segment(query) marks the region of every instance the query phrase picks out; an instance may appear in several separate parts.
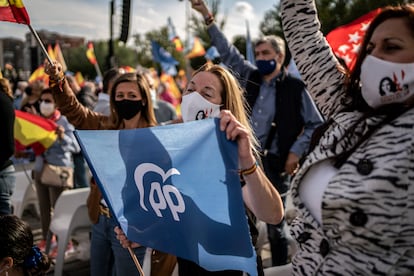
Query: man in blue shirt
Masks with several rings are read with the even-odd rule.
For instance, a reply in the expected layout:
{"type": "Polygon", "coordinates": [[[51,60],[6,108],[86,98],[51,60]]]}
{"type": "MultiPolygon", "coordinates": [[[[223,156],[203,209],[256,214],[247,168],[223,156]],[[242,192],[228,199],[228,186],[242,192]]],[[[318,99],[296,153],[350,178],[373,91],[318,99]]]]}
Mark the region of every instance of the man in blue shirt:
{"type": "MultiPolygon", "coordinates": [[[[203,15],[212,44],[216,47],[224,64],[231,70],[238,75],[239,80],[246,90],[246,99],[250,108],[251,124],[259,141],[263,155],[262,160],[263,166],[267,176],[282,196],[283,201],[289,188],[290,176],[294,174],[298,168],[300,159],[306,154],[312,134],[315,128],[324,122],[307,91],[302,81],[289,75],[283,67],[285,56],[285,43],[282,38],[275,36],[267,36],[257,41],[254,48],[256,64],[252,64],[246,60],[233,45],[229,43],[227,39],[214,22],[214,19],[204,2],[200,0],[191,0],[193,8],[203,15]]],[[[268,235],[272,256],[272,265],[276,266],[286,264],[288,255],[287,246],[287,240],[284,233],[284,221],[278,225],[268,225],[268,235]]]]}

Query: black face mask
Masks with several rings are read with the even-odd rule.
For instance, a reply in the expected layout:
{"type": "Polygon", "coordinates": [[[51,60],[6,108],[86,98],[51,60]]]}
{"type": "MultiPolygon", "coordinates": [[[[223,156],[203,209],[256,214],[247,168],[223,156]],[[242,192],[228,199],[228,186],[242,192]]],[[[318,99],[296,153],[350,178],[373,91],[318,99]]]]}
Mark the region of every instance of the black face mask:
{"type": "Polygon", "coordinates": [[[120,101],[115,101],[114,104],[120,118],[128,120],[132,118],[141,111],[143,106],[142,101],[143,100],[135,101],[127,100],[124,100],[120,101]]]}

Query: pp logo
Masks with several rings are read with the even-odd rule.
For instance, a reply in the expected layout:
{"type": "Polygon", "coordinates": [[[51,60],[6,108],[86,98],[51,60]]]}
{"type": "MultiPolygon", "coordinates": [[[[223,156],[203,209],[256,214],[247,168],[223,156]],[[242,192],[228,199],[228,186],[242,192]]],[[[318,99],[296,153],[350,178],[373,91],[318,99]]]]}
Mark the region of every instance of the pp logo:
{"type": "MultiPolygon", "coordinates": [[[[171,185],[162,185],[158,182],[151,182],[150,185],[149,201],[152,208],[154,210],[158,217],[163,217],[161,211],[169,208],[172,215],[175,221],[180,221],[178,214],[185,212],[185,204],[181,194],[175,186],[171,185]],[[175,195],[176,202],[173,201],[171,195],[175,195]],[[158,201],[154,200],[158,197],[158,201]]],[[[177,169],[173,168],[169,169],[166,173],[163,169],[152,163],[143,163],[138,166],[135,170],[134,175],[134,179],[139,192],[140,201],[140,205],[143,210],[148,211],[147,207],[144,203],[144,195],[145,197],[143,178],[146,173],[150,172],[154,172],[158,174],[162,177],[164,183],[170,176],[175,175],[180,175],[180,173],[177,169]]]]}

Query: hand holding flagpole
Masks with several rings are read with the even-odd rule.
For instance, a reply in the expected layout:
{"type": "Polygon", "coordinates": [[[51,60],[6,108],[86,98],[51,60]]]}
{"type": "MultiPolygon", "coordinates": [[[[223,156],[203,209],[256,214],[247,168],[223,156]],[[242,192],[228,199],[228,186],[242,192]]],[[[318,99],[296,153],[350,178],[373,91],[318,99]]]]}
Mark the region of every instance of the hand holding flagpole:
{"type": "Polygon", "coordinates": [[[127,248],[130,254],[130,255],[134,262],[140,275],[145,276],[144,273],[144,272],[137,258],[132,249],[133,245],[135,247],[140,246],[136,243],[133,243],[127,239],[126,235],[125,234],[122,230],[120,226],[116,226],[114,229],[115,234],[116,232],[116,237],[119,241],[121,245],[123,248],[127,248]]]}
{"type": "Polygon", "coordinates": [[[127,248],[130,254],[130,255],[134,262],[137,268],[137,269],[141,276],[145,276],[144,271],[143,271],[141,266],[138,260],[131,247],[132,246],[128,246],[128,248],[127,248]]]}

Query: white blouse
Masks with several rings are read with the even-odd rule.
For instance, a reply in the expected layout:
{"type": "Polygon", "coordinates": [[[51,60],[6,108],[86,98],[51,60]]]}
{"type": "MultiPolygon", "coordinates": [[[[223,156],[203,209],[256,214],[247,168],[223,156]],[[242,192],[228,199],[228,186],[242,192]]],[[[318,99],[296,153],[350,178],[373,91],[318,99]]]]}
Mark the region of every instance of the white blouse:
{"type": "Polygon", "coordinates": [[[331,160],[328,159],[320,162],[312,166],[309,170],[305,175],[302,180],[299,187],[299,196],[301,200],[308,209],[313,217],[322,225],[322,202],[323,194],[330,180],[338,173],[338,169],[331,164],[331,160]]]}

